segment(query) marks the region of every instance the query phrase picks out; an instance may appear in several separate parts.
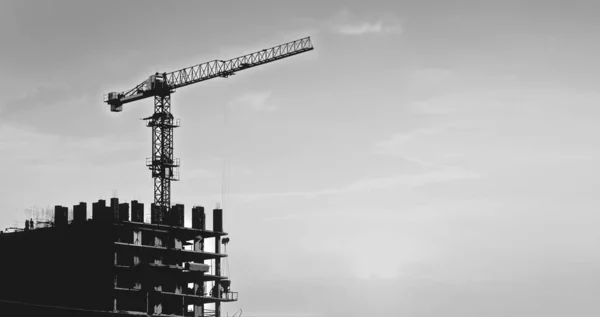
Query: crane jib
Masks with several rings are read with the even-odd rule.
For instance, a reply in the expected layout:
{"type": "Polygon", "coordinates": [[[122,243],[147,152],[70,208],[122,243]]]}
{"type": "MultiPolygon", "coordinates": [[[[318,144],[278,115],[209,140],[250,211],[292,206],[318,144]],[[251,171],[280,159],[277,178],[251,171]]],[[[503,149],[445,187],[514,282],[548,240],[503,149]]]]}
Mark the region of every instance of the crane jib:
{"type": "Polygon", "coordinates": [[[210,79],[220,77],[226,78],[242,70],[254,67],[313,50],[312,43],[309,36],[301,39],[290,42],[252,53],[228,60],[215,60],[190,67],[167,73],[151,75],[147,80],[137,85],[133,88],[127,91],[119,93],[113,92],[105,95],[104,101],[110,105],[112,111],[121,111],[123,104],[147,98],[155,95],[160,92],[156,88],[156,82],[159,80],[163,81],[164,88],[172,90],[210,79]]]}

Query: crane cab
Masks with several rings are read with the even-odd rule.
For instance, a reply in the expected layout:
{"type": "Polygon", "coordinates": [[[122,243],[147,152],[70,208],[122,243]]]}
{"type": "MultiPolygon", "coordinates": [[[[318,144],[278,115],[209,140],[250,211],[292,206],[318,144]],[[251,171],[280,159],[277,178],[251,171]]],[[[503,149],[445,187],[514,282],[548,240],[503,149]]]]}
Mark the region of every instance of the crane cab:
{"type": "Polygon", "coordinates": [[[166,73],[161,73],[163,74],[156,73],[155,75],[151,75],[146,81],[146,88],[151,91],[159,91],[163,90],[168,89],[168,87],[166,77],[166,73]]]}

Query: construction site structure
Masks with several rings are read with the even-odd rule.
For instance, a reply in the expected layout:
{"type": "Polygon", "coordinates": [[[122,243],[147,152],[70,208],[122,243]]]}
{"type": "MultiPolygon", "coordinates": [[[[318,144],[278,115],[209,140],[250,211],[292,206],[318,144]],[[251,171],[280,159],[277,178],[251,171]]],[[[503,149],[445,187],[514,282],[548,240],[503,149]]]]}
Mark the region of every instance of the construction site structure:
{"type": "Polygon", "coordinates": [[[150,209],[151,223],[144,222],[144,205],[136,201],[120,204],[118,198],[112,198],[108,203],[103,199],[91,205],[92,218],[88,220],[88,210],[86,202],[73,206],[73,219],[68,219],[68,207],[56,206],[52,225],[39,228],[28,220],[22,230],[0,234],[0,249],[3,255],[0,261],[0,271],[7,273],[0,286],[0,312],[5,313],[4,307],[18,307],[18,311],[45,312],[56,311],[62,314],[82,312],[104,316],[122,315],[183,316],[220,316],[221,303],[236,301],[238,293],[231,290],[231,281],[221,270],[221,260],[228,256],[223,251],[222,245],[230,241],[223,229],[223,209],[214,209],[212,213],[212,229],[208,230],[205,209],[199,205],[191,209],[191,224],[184,225],[184,205],[176,204],[165,213],[160,213],[158,207],[152,204],[150,209]],[[210,243],[212,251],[206,250],[210,243]]]}
{"type": "Polygon", "coordinates": [[[113,112],[119,112],[123,110],[123,105],[132,102],[148,98],[153,98],[154,104],[154,113],[150,116],[143,119],[147,121],[147,126],[152,128],[152,157],[146,159],[146,165],[151,171],[154,182],[154,203],[159,209],[164,211],[170,208],[171,194],[171,181],[179,181],[180,160],[173,156],[174,145],[173,138],[173,129],[180,126],[179,119],[175,119],[171,112],[172,103],[171,94],[180,88],[215,78],[226,78],[235,74],[240,71],[262,65],[313,50],[313,47],[310,36],[256,52],[227,60],[215,60],[167,73],[155,73],[139,84],[129,90],[121,92],[110,92],[104,96],[104,100],[113,112]]]}
{"type": "Polygon", "coordinates": [[[150,222],[145,222],[144,205],[136,201],[120,204],[118,198],[94,202],[91,206],[91,220],[88,213],[88,205],[82,202],[72,207],[72,217],[67,207],[55,206],[52,221],[27,219],[24,228],[10,228],[9,232],[0,232],[0,271],[4,274],[0,284],[0,316],[79,316],[94,317],[139,315],[144,316],[221,317],[221,303],[237,301],[239,295],[231,290],[231,279],[222,271],[221,261],[227,257],[223,246],[230,242],[223,227],[223,209],[217,208],[212,211],[212,230],[207,229],[207,218],[203,207],[197,206],[191,209],[191,226],[184,226],[185,210],[182,204],[171,205],[171,181],[179,180],[179,159],[173,157],[173,130],[180,122],[171,115],[171,95],[177,89],[214,78],[226,78],[240,71],[313,50],[310,36],[301,39],[228,60],[215,60],[168,73],[156,73],[131,89],[123,92],[111,92],[103,97],[112,112],[122,111],[124,104],[153,97],[154,113],[145,119],[152,130],[152,156],[145,161],[154,179],[154,200],[149,209],[150,222]]]}

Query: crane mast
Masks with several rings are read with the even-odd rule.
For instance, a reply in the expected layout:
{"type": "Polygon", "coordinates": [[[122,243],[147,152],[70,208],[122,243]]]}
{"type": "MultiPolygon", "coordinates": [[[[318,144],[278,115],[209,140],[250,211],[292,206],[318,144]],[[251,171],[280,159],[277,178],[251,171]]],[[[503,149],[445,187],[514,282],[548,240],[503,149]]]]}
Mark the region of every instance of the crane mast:
{"type": "Polygon", "coordinates": [[[105,95],[104,100],[110,107],[111,112],[121,112],[124,104],[152,97],[154,101],[154,113],[145,119],[148,127],[152,127],[152,157],[146,159],[146,165],[151,171],[154,182],[154,205],[162,211],[169,210],[171,199],[171,181],[179,181],[179,170],[180,160],[173,157],[173,129],[179,126],[179,120],[174,118],[171,112],[171,95],[176,89],[214,78],[226,78],[235,74],[236,72],[268,63],[313,50],[310,37],[300,39],[228,60],[215,60],[167,73],[156,73],[131,89],[121,92],[112,92],[105,95]]]}

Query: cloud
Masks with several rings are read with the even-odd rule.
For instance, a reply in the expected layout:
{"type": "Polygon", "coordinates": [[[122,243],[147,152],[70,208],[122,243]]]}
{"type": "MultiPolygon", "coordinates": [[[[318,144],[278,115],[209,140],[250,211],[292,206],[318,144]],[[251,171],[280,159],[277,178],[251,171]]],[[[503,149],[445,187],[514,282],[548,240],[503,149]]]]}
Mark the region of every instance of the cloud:
{"type": "Polygon", "coordinates": [[[455,126],[449,124],[445,124],[434,127],[430,127],[420,128],[405,132],[393,134],[390,138],[375,143],[373,150],[375,154],[395,156],[411,162],[416,163],[422,166],[427,167],[447,168],[451,166],[431,162],[425,159],[415,157],[413,152],[415,144],[419,144],[424,138],[432,136],[440,136],[445,135],[455,129],[455,126]]]}
{"type": "Polygon", "coordinates": [[[241,194],[236,196],[246,201],[252,201],[260,199],[283,197],[293,197],[314,198],[326,195],[333,195],[348,194],[373,191],[399,187],[407,189],[411,189],[424,186],[428,184],[447,182],[455,180],[480,178],[483,175],[457,167],[445,166],[441,168],[423,173],[411,174],[399,174],[390,176],[373,178],[362,179],[341,187],[324,189],[316,191],[306,191],[273,193],[241,194]]]}
{"type": "Polygon", "coordinates": [[[423,68],[415,71],[409,76],[410,83],[413,87],[420,88],[432,89],[432,86],[437,89],[451,85],[457,82],[464,81],[464,78],[461,78],[458,74],[453,71],[449,69],[439,68],[423,68]]]}
{"type": "Polygon", "coordinates": [[[292,215],[274,216],[268,217],[263,219],[263,220],[268,221],[272,221],[291,220],[295,220],[300,218],[302,216],[299,214],[290,214],[292,215]]]}
{"type": "Polygon", "coordinates": [[[186,171],[185,174],[185,178],[188,179],[212,179],[216,177],[217,175],[213,172],[209,170],[201,168],[197,168],[190,171],[186,171]]]}
{"type": "Polygon", "coordinates": [[[272,100],[272,95],[270,91],[264,92],[254,92],[245,94],[235,99],[230,102],[230,107],[235,108],[244,108],[249,109],[255,111],[263,112],[267,112],[276,111],[277,107],[272,100]]]}
{"type": "Polygon", "coordinates": [[[342,11],[333,17],[331,25],[332,31],[335,33],[345,35],[355,35],[378,34],[402,34],[403,29],[398,19],[391,15],[387,15],[378,18],[373,21],[359,21],[348,11],[342,11]]]}
{"type": "Polygon", "coordinates": [[[4,102],[0,102],[0,126],[8,125],[33,130],[40,133],[58,135],[69,137],[80,137],[101,136],[107,133],[106,125],[111,124],[104,120],[97,120],[97,115],[102,114],[108,115],[110,113],[101,101],[101,97],[74,90],[70,85],[52,84],[32,84],[30,88],[16,96],[8,99],[4,102]]]}
{"type": "Polygon", "coordinates": [[[376,147],[380,148],[384,148],[395,147],[415,140],[423,136],[434,135],[446,131],[450,126],[440,126],[438,127],[420,128],[408,132],[398,133],[393,135],[390,139],[382,141],[376,143],[376,147]]]}
{"type": "Polygon", "coordinates": [[[126,162],[137,162],[134,157],[145,147],[141,144],[115,135],[85,137],[75,136],[61,136],[53,134],[36,132],[34,128],[5,124],[0,127],[0,162],[6,161],[18,161],[24,166],[32,168],[54,168],[61,166],[73,165],[98,167],[114,164],[122,164],[126,162]],[[52,157],[51,161],[47,157],[52,157]]]}
{"type": "Polygon", "coordinates": [[[456,167],[446,167],[446,168],[435,170],[429,172],[418,174],[403,174],[387,177],[368,179],[356,182],[340,189],[336,192],[351,192],[368,190],[389,188],[399,186],[409,188],[414,188],[423,186],[428,184],[435,183],[446,182],[459,179],[479,178],[482,175],[456,167]]]}
{"type": "Polygon", "coordinates": [[[387,25],[382,21],[378,21],[373,23],[368,22],[364,22],[359,24],[346,24],[337,26],[337,31],[339,34],[350,35],[379,34],[402,34],[402,28],[398,25],[387,25]]]}
{"type": "Polygon", "coordinates": [[[41,84],[31,88],[26,91],[22,92],[20,96],[7,100],[0,109],[0,113],[3,119],[12,119],[19,115],[36,109],[42,107],[52,107],[71,98],[73,94],[68,87],[60,85],[48,84],[41,84]]]}
{"type": "Polygon", "coordinates": [[[478,115],[485,115],[493,112],[505,112],[513,109],[514,106],[501,101],[503,97],[488,91],[473,93],[451,93],[427,99],[414,102],[409,104],[409,108],[413,113],[417,114],[438,116],[459,115],[467,116],[478,115]]]}

